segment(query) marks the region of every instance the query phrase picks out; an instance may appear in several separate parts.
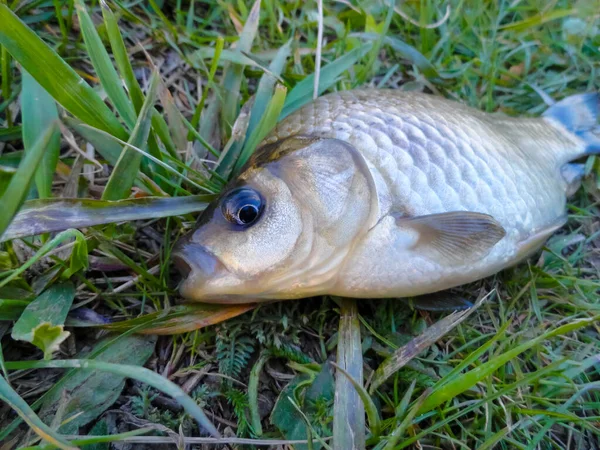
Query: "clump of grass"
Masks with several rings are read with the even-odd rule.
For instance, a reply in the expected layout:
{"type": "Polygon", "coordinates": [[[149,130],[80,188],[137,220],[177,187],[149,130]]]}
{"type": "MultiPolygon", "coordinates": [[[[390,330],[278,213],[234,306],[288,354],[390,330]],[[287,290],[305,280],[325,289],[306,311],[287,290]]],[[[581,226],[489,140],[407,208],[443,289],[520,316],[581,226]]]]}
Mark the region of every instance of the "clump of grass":
{"type": "MultiPolygon", "coordinates": [[[[241,166],[276,121],[312,99],[314,92],[372,86],[426,91],[452,98],[481,109],[515,115],[537,115],[545,109],[545,96],[556,99],[570,94],[599,89],[600,6],[594,1],[421,1],[393,5],[389,2],[322,2],[322,20],[318,3],[265,1],[252,3],[158,1],[98,4],[67,0],[54,2],[0,3],[0,198],[4,214],[0,220],[0,321],[2,382],[0,393],[34,430],[33,435],[8,406],[1,405],[0,440],[21,445],[41,445],[40,434],[59,448],[105,441],[168,443],[179,424],[185,424],[186,438],[203,440],[208,426],[196,426],[175,400],[122,379],[113,389],[103,384],[88,387],[108,403],[86,424],[68,409],[78,398],[60,398],[54,414],[43,416],[44,398],[56,398],[57,389],[85,375],[78,369],[46,379],[43,371],[13,371],[38,367],[72,367],[87,359],[100,368],[104,357],[121,368],[133,360],[118,345],[132,333],[185,333],[159,339],[136,365],[144,365],[182,388],[185,406],[199,418],[203,413],[190,403],[190,393],[219,431],[268,442],[313,438],[314,447],[333,445],[324,434],[335,431],[330,392],[329,360],[336,352],[338,312],[330,299],[313,299],[238,309],[179,306],[169,254],[176,239],[193,225],[194,216],[241,166]],[[57,352],[46,329],[37,322],[30,326],[39,348],[12,338],[13,325],[36,300],[67,281],[76,287],[69,318],[53,319],[62,343],[57,352]],[[114,401],[149,437],[135,436],[114,411],[101,415],[114,401]],[[277,403],[296,426],[281,425],[268,414],[277,403]],[[105,341],[99,327],[108,320],[122,320],[105,341]],[[69,423],[78,424],[77,433],[97,437],[64,438],[69,423]],[[320,70],[315,74],[319,28],[323,29],[320,70]],[[295,386],[287,404],[279,396],[287,386],[295,386]]],[[[599,313],[597,160],[587,161],[588,180],[570,203],[570,221],[534,260],[463,289],[461,295],[475,299],[482,291],[495,293],[457,328],[389,374],[369,393],[366,447],[380,450],[427,446],[471,448],[594,448],[599,438],[600,329],[596,320],[599,313]]],[[[371,381],[384,361],[442,317],[414,310],[398,300],[358,301],[365,378],[371,381]]],[[[146,372],[130,369],[134,378],[146,372]]]]}

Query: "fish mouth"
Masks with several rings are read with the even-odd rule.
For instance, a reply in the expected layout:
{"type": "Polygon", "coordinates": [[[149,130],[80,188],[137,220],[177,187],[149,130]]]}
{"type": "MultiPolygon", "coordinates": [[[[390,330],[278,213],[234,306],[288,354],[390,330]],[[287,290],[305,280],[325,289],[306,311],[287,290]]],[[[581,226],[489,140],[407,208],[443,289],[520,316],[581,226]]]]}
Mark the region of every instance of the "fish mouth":
{"type": "Polygon", "coordinates": [[[178,245],[172,257],[173,264],[182,276],[182,280],[179,286],[179,290],[182,296],[194,300],[200,300],[205,301],[210,295],[209,284],[222,277],[226,271],[225,267],[218,259],[218,258],[201,245],[195,244],[188,241],[178,245]]]}

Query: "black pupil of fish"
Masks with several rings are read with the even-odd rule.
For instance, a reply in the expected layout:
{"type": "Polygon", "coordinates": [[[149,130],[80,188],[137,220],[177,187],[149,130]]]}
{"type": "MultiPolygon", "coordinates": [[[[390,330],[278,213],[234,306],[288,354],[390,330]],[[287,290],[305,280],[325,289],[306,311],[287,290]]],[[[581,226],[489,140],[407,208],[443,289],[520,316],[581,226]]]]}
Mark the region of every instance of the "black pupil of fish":
{"type": "Polygon", "coordinates": [[[244,224],[249,224],[255,221],[258,216],[259,212],[257,207],[253,205],[245,205],[238,211],[238,217],[240,221],[244,224]]]}
{"type": "Polygon", "coordinates": [[[249,226],[256,222],[262,213],[264,202],[260,193],[253,189],[247,188],[239,188],[233,190],[226,195],[221,205],[223,216],[230,222],[242,226],[249,226]]]}

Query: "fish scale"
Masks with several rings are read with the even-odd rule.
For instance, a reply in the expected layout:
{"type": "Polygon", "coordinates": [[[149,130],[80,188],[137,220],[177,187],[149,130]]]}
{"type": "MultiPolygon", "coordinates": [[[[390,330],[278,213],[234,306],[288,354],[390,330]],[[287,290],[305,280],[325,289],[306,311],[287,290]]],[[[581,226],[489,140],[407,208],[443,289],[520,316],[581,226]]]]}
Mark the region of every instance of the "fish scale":
{"type": "MultiPolygon", "coordinates": [[[[280,123],[266,142],[274,142],[293,135],[313,135],[344,140],[354,145],[367,159],[372,170],[379,173],[386,182],[394,200],[391,206],[411,217],[459,210],[474,211],[489,214],[505,226],[518,231],[518,238],[525,238],[531,230],[545,226],[563,214],[565,204],[563,180],[555,176],[556,167],[554,155],[565,146],[573,146],[573,141],[557,135],[552,148],[547,148],[547,158],[537,158],[532,154],[539,150],[539,143],[526,154],[512,139],[500,135],[489,123],[489,116],[433,96],[416,95],[409,92],[390,91],[372,101],[374,90],[355,90],[327,95],[306,106],[280,123]],[[493,138],[493,142],[486,142],[484,136],[493,138]]],[[[496,117],[500,129],[515,127],[517,121],[532,121],[541,119],[516,119],[496,117]]]]}

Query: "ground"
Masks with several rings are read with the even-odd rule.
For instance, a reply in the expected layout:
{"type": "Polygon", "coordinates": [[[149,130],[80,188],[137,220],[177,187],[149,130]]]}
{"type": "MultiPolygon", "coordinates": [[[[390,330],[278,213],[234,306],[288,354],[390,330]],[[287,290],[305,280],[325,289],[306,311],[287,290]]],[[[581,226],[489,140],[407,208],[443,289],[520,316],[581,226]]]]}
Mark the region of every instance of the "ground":
{"type": "MultiPolygon", "coordinates": [[[[179,280],[169,258],[175,240],[192,227],[200,205],[221,189],[230,172],[248,156],[279,116],[312,98],[315,72],[327,91],[369,86],[422,91],[454,99],[486,111],[517,116],[539,116],[554,99],[600,89],[600,3],[596,0],[566,1],[418,0],[392,4],[382,1],[324,1],[321,19],[317,2],[265,0],[258,7],[244,1],[110,1],[107,5],[60,0],[0,3],[0,43],[2,50],[0,113],[0,199],[6,217],[0,218],[0,236],[18,209],[22,217],[0,244],[0,369],[0,440],[2,449],[40,445],[40,433],[56,446],[92,444],[99,448],[145,448],[176,442],[198,443],[199,448],[216,448],[193,439],[208,437],[197,421],[211,422],[230,442],[217,448],[252,448],[238,439],[270,440],[270,448],[293,448],[290,440],[319,436],[313,447],[344,448],[330,440],[334,425],[334,378],[341,299],[319,298],[273,303],[247,311],[183,306],[175,288],[179,280]],[[165,214],[149,199],[159,196],[195,201],[193,209],[171,201],[165,214]],[[48,199],[75,198],[103,199],[94,205],[63,201],[48,209],[48,199]],[[179,385],[194,406],[172,397],[179,385]],[[131,197],[130,209],[107,202],[131,197]],[[180,334],[154,336],[168,325],[180,334]],[[93,371],[74,368],[93,359],[93,371]],[[131,147],[140,147],[152,157],[142,157],[131,147]],[[24,237],[32,227],[39,236],[24,237]],[[119,159],[125,140],[130,145],[119,159]],[[77,227],[82,231],[56,232],[77,227]]],[[[484,302],[467,317],[415,310],[404,300],[359,300],[354,332],[360,327],[367,411],[367,448],[598,449],[600,440],[600,245],[598,161],[590,156],[582,188],[569,201],[569,221],[535,257],[492,278],[459,289],[453,295],[484,302]],[[422,350],[412,340],[425,336],[422,350]]]]}

